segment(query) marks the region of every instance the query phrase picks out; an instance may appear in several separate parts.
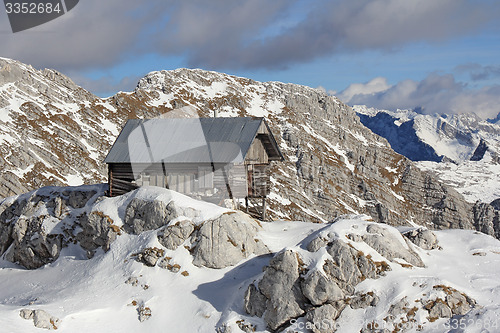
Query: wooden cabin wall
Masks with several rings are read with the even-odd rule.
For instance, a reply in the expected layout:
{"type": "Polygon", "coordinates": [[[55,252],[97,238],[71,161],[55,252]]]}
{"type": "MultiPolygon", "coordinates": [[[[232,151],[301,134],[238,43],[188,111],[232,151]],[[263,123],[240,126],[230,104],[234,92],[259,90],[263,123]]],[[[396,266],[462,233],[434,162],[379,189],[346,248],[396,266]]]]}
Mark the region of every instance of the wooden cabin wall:
{"type": "Polygon", "coordinates": [[[116,196],[124,194],[133,190],[137,188],[137,186],[131,182],[134,180],[134,176],[132,168],[130,164],[114,163],[112,164],[108,164],[108,171],[109,193],[110,196],[116,196]]]}
{"type": "Polygon", "coordinates": [[[234,198],[245,198],[248,194],[246,165],[242,163],[238,164],[233,164],[230,171],[229,181],[231,188],[232,194],[234,198]]]}
{"type": "Polygon", "coordinates": [[[154,186],[165,187],[181,193],[188,194],[209,195],[213,194],[215,187],[222,191],[227,191],[226,181],[230,187],[231,193],[234,198],[243,198],[248,195],[246,166],[243,163],[239,164],[215,164],[215,174],[213,171],[212,165],[208,163],[202,164],[172,164],[162,165],[161,163],[151,164],[134,164],[134,169],[130,164],[122,163],[113,163],[108,165],[109,174],[110,194],[113,196],[124,194],[141,186],[154,186]]]}
{"type": "Polygon", "coordinates": [[[266,150],[264,145],[260,139],[256,138],[257,139],[254,139],[250,147],[245,159],[245,164],[268,164],[269,162],[268,154],[266,150]]]}

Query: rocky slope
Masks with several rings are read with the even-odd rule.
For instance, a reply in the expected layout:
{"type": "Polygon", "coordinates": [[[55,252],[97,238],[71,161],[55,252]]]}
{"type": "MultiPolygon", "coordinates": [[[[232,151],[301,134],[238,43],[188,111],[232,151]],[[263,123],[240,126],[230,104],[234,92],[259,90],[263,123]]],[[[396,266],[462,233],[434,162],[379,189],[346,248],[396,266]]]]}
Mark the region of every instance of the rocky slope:
{"type": "Polygon", "coordinates": [[[146,187],[112,199],[104,196],[105,185],[75,187],[48,187],[0,201],[0,314],[5,332],[36,332],[41,328],[66,332],[136,332],[140,331],[213,332],[275,332],[279,331],[316,332],[377,332],[381,330],[401,332],[441,332],[460,325],[463,333],[498,327],[500,240],[469,230],[432,231],[420,228],[397,228],[373,222],[367,215],[344,216],[328,224],[295,221],[259,222],[242,213],[195,200],[166,189],[146,187]]]}
{"type": "Polygon", "coordinates": [[[356,113],[337,99],[317,90],[301,86],[276,82],[263,83],[213,72],[183,69],[150,73],[139,82],[136,89],[130,93],[121,93],[106,99],[100,99],[74,85],[68,78],[52,71],[37,71],[28,66],[9,60],[2,60],[0,82],[2,146],[1,195],[8,195],[41,185],[67,184],[80,181],[91,183],[105,179],[105,172],[102,160],[119,129],[129,117],[151,118],[188,105],[195,109],[200,117],[213,115],[216,111],[219,116],[263,116],[267,118],[287,161],[273,165],[273,189],[269,198],[272,217],[296,220],[328,221],[344,213],[366,213],[378,221],[398,225],[415,223],[433,228],[479,228],[483,230],[498,230],[496,222],[487,218],[480,221],[474,220],[473,206],[465,201],[460,194],[415,167],[411,161],[393,151],[386,140],[374,134],[360,122],[356,113]]]}

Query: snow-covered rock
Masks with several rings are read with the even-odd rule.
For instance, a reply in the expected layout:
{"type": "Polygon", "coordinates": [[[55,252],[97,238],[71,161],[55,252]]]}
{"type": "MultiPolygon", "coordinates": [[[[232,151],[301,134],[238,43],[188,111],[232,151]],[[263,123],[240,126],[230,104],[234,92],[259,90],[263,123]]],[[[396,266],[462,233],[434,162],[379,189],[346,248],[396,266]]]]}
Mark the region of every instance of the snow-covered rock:
{"type": "Polygon", "coordinates": [[[234,265],[251,255],[261,255],[269,252],[266,246],[257,236],[258,232],[261,227],[256,220],[241,212],[235,212],[231,211],[225,213],[213,220],[203,222],[192,238],[192,242],[195,246],[192,250],[193,256],[193,264],[197,266],[203,266],[211,268],[222,268],[234,265]]]}
{"type": "Polygon", "coordinates": [[[189,220],[181,220],[172,225],[173,224],[169,225],[162,230],[158,234],[158,241],[164,246],[168,249],[174,250],[187,240],[194,230],[195,225],[189,220]]]}
{"type": "MultiPolygon", "coordinates": [[[[327,246],[322,248],[323,256],[309,268],[305,264],[300,253],[292,250],[286,250],[279,253],[271,260],[257,288],[253,285],[249,286],[245,300],[245,308],[250,310],[252,315],[261,313],[269,329],[275,330],[289,322],[290,320],[306,314],[310,321],[315,325],[327,314],[336,314],[328,319],[334,321],[351,300],[349,296],[353,295],[356,285],[366,279],[374,279],[382,275],[389,266],[386,262],[374,262],[371,258],[349,244],[335,237],[327,241],[327,246]],[[266,298],[265,311],[261,311],[263,298],[266,298]],[[328,304],[334,307],[322,307],[328,304]],[[252,309],[259,309],[258,313],[252,309]]],[[[393,256],[405,256],[408,250],[401,245],[402,247],[392,246],[397,249],[404,248],[401,254],[388,251],[389,246],[383,246],[384,253],[393,256]]],[[[390,236],[383,240],[387,243],[395,241],[390,236]]],[[[368,226],[374,229],[375,223],[368,226]]],[[[361,307],[364,302],[357,302],[361,307]]],[[[380,249],[378,239],[376,245],[380,249]]],[[[366,303],[372,304],[373,299],[366,303]]]]}
{"type": "Polygon", "coordinates": [[[75,221],[85,206],[95,201],[98,196],[103,194],[103,186],[89,186],[71,189],[50,187],[7,199],[2,202],[1,206],[3,211],[0,212],[0,255],[5,254],[5,258],[12,262],[16,262],[30,269],[38,268],[57,259],[62,248],[72,241],[72,237],[81,238],[83,248],[105,246],[106,242],[101,234],[102,227],[92,223],[95,219],[85,219],[83,234],[90,233],[95,242],[88,242],[85,236],[79,237],[70,233],[76,226],[75,221]],[[92,246],[97,241],[99,245],[92,246]]]}
{"type": "Polygon", "coordinates": [[[168,224],[172,220],[179,216],[173,202],[166,204],[162,201],[152,201],[135,198],[131,200],[126,209],[124,222],[124,226],[127,231],[132,233],[139,234],[142,232],[150,230],[155,230],[168,224]]]}
{"type": "Polygon", "coordinates": [[[193,250],[196,264],[212,267],[225,267],[236,263],[251,254],[265,254],[265,245],[258,243],[256,232],[259,224],[242,212],[230,212],[226,209],[210,204],[199,203],[192,199],[165,189],[140,189],[119,198],[105,198],[106,184],[102,185],[75,187],[48,187],[22,195],[6,199],[0,203],[0,255],[5,254],[6,259],[30,269],[38,268],[54,261],[59,257],[61,250],[73,243],[78,243],[90,258],[99,249],[108,251],[111,245],[121,233],[138,234],[167,227],[160,232],[159,239],[167,248],[174,249],[185,241],[195,230],[195,224],[199,225],[193,237],[199,240],[193,250]],[[213,214],[207,214],[199,209],[207,206],[212,208],[213,214]],[[217,226],[221,231],[216,234],[210,233],[212,226],[217,226]],[[228,246],[228,239],[235,241],[228,246]],[[235,218],[226,218],[233,213],[235,218]],[[180,216],[181,221],[176,220],[180,216]],[[215,239],[219,236],[224,238],[215,239]]]}
{"type": "Polygon", "coordinates": [[[20,312],[20,317],[27,320],[32,319],[35,327],[40,328],[51,330],[57,330],[61,322],[58,318],[51,316],[50,314],[43,310],[38,309],[36,310],[22,309],[20,312]]]}
{"type": "MultiPolygon", "coordinates": [[[[293,221],[257,222],[244,215],[204,202],[200,202],[171,191],[152,187],[140,189],[120,197],[108,198],[103,196],[105,186],[77,188],[46,188],[0,202],[4,211],[14,204],[29,217],[50,216],[55,223],[47,224],[46,234],[62,235],[62,246],[58,257],[38,269],[27,270],[8,261],[5,255],[0,258],[0,315],[5,332],[35,332],[39,329],[19,316],[23,309],[29,319],[32,310],[43,310],[63,323],[57,327],[62,332],[107,332],[168,331],[267,332],[273,328],[303,332],[368,332],[377,325],[379,329],[406,331],[419,327],[419,331],[435,332],[451,326],[460,318],[466,319],[464,332],[476,332],[477,325],[494,324],[499,311],[500,285],[498,278],[500,263],[500,241],[472,230],[432,231],[440,247],[429,249],[428,242],[409,243],[408,232],[422,233],[417,227],[397,229],[388,225],[376,224],[366,216],[353,215],[340,217],[334,223],[322,224],[293,221]],[[262,244],[271,255],[248,254],[232,265],[221,268],[211,268],[194,264],[197,233],[205,224],[212,231],[212,220],[221,226],[221,217],[230,221],[220,230],[225,232],[204,235],[228,243],[219,245],[242,251],[244,242],[250,242],[250,237],[236,238],[231,232],[247,232],[234,225],[238,221],[250,227],[252,241],[262,244]],[[124,222],[127,208],[134,199],[175,205],[179,216],[157,229],[127,233],[124,222]],[[84,231],[81,218],[96,215],[95,223],[106,226],[108,217],[117,229],[115,239],[106,246],[99,245],[90,257],[77,236],[84,231]],[[71,191],[96,193],[85,202],[74,203],[75,209],[67,203],[71,191]],[[400,244],[381,246],[369,238],[374,235],[400,244]],[[410,265],[409,253],[420,258],[424,265],[410,265]],[[172,247],[162,246],[161,239],[172,247]],[[34,204],[36,196],[43,199],[34,204]]],[[[93,232],[103,235],[106,229],[86,228],[87,240],[93,232]]],[[[205,256],[221,254],[207,249],[205,256]]]]}
{"type": "Polygon", "coordinates": [[[435,249],[439,247],[437,238],[433,232],[427,229],[420,228],[416,229],[404,233],[404,236],[408,238],[412,242],[419,247],[426,250],[430,250],[435,249]]]}

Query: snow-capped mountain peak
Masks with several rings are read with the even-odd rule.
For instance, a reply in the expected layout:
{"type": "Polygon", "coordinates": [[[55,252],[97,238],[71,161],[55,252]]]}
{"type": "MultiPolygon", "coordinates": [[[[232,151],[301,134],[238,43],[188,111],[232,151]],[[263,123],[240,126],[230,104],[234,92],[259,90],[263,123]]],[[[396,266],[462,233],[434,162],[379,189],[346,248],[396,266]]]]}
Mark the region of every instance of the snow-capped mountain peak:
{"type": "Polygon", "coordinates": [[[395,111],[379,110],[362,106],[354,106],[354,110],[358,113],[363,124],[387,139],[395,150],[413,160],[418,161],[422,160],[435,161],[440,161],[443,157],[458,162],[469,160],[482,140],[488,141],[490,151],[495,152],[500,151],[500,125],[480,119],[476,114],[441,115],[437,114],[431,115],[418,113],[412,110],[401,110],[395,111]]]}

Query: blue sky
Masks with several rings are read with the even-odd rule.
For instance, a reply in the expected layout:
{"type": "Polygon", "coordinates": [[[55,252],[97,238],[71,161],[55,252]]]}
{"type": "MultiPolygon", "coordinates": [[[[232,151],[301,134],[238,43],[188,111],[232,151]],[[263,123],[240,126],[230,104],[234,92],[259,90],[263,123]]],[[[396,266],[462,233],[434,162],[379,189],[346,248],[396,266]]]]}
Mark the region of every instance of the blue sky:
{"type": "Polygon", "coordinates": [[[152,0],[141,2],[133,0],[81,0],[77,7],[62,17],[34,29],[12,34],[5,13],[0,13],[0,56],[17,59],[38,68],[54,68],[72,77],[74,81],[99,96],[108,96],[120,91],[132,91],[139,79],[150,71],[183,67],[214,70],[262,81],[282,81],[322,88],[349,104],[363,104],[386,109],[422,107],[425,112],[451,113],[474,112],[483,117],[494,117],[500,110],[500,2],[490,0],[240,0],[152,0]]]}

